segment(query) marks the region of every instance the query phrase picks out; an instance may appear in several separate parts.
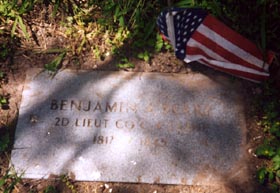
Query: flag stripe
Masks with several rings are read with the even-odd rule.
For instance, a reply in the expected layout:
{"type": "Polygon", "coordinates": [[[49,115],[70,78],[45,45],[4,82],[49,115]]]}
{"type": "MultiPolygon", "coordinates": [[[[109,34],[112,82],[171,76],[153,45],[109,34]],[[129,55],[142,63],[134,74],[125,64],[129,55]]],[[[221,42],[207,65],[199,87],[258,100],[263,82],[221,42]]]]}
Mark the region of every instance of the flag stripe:
{"type": "Polygon", "coordinates": [[[266,80],[269,76],[269,74],[264,72],[261,72],[235,64],[224,62],[214,60],[210,60],[204,56],[202,55],[191,55],[193,56],[188,55],[184,60],[186,62],[194,61],[198,61],[204,64],[214,68],[221,71],[234,75],[247,78],[255,81],[259,81],[266,80]]]}
{"type": "MultiPolygon", "coordinates": [[[[175,46],[175,28],[173,27],[171,28],[167,28],[167,34],[169,38],[170,43],[174,48],[175,46]]],[[[174,15],[178,12],[173,11],[175,12],[172,12],[172,14],[168,13],[166,15],[166,20],[167,26],[174,26],[173,15],[174,15]]]]}
{"type": "Polygon", "coordinates": [[[169,38],[162,33],[160,33],[161,36],[163,40],[169,42],[169,38]]]}
{"type": "Polygon", "coordinates": [[[192,56],[194,55],[198,55],[203,56],[209,59],[210,60],[216,60],[207,54],[201,49],[197,47],[187,47],[187,51],[186,52],[187,56],[192,55],[192,56]]]}
{"type": "MultiPolygon", "coordinates": [[[[211,15],[208,15],[203,22],[205,26],[206,26],[210,29],[218,34],[222,37],[224,37],[233,44],[244,50],[245,52],[249,53],[257,58],[262,61],[263,61],[263,55],[260,49],[253,43],[249,40],[245,38],[239,34],[235,32],[235,31],[228,27],[218,20],[211,15]]],[[[268,57],[266,62],[270,64],[272,62],[274,55],[272,52],[268,52],[268,57]]]]}
{"type": "Polygon", "coordinates": [[[258,70],[263,70],[263,61],[262,61],[251,55],[245,52],[225,39],[214,32],[213,31],[209,31],[204,25],[201,25],[193,35],[192,38],[201,43],[218,54],[225,57],[226,55],[226,59],[234,63],[238,63],[251,68],[258,70]]]}
{"type": "Polygon", "coordinates": [[[228,69],[226,70],[223,68],[221,68],[215,65],[213,65],[210,63],[202,59],[203,60],[199,60],[199,62],[207,66],[211,67],[215,69],[232,75],[245,79],[250,80],[255,82],[259,82],[267,80],[270,77],[266,76],[258,75],[253,73],[249,73],[244,71],[240,71],[232,69],[228,69]]]}
{"type": "Polygon", "coordinates": [[[188,42],[187,45],[186,52],[187,56],[189,54],[196,54],[196,53],[192,51],[194,50],[192,49],[197,48],[199,49],[205,53],[205,56],[208,56],[213,59],[223,61],[228,61],[222,57],[214,52],[213,51],[213,50],[207,48],[207,47],[193,39],[192,37],[188,42]]]}
{"type": "Polygon", "coordinates": [[[216,65],[221,68],[226,69],[224,70],[231,69],[241,71],[246,71],[244,72],[259,74],[257,75],[269,76],[269,74],[265,72],[261,72],[250,68],[248,68],[244,66],[232,63],[219,61],[215,60],[211,60],[206,57],[202,55],[193,55],[191,56],[189,55],[185,57],[190,61],[197,61],[201,59],[202,59],[212,64],[212,65],[216,65]]]}

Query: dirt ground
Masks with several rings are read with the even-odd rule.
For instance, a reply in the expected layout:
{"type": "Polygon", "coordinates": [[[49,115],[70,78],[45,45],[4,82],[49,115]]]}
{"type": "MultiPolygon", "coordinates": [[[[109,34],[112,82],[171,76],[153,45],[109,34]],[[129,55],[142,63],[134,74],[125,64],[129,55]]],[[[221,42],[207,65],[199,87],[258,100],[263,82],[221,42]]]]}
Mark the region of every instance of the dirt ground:
{"type": "MultiPolygon", "coordinates": [[[[248,165],[250,172],[250,179],[247,179],[247,183],[241,187],[237,187],[233,184],[229,184],[225,186],[197,186],[175,185],[141,184],[112,183],[106,182],[76,182],[71,179],[41,180],[32,180],[22,179],[16,186],[13,192],[20,193],[37,192],[44,193],[48,187],[55,187],[58,192],[68,193],[72,192],[87,193],[197,193],[207,193],[256,192],[262,188],[257,182],[255,178],[256,169],[262,164],[262,161],[254,156],[254,151],[263,139],[262,131],[257,125],[258,112],[255,111],[253,98],[263,92],[259,85],[244,80],[240,80],[208,68],[198,64],[186,64],[178,59],[171,53],[159,53],[154,56],[149,63],[142,61],[131,56],[129,60],[136,65],[134,69],[118,69],[116,66],[117,61],[113,56],[109,55],[102,61],[93,57],[92,53],[86,52],[74,57],[67,55],[63,61],[61,69],[67,68],[76,69],[99,70],[120,70],[144,72],[182,73],[187,75],[195,73],[202,73],[208,76],[214,76],[218,75],[227,76],[234,81],[238,81],[242,84],[247,123],[247,148],[250,161],[248,165]]],[[[6,75],[6,80],[1,89],[5,94],[9,95],[9,109],[0,109],[0,135],[7,131],[10,133],[11,138],[10,151],[12,147],[14,133],[16,125],[26,71],[31,68],[38,67],[43,68],[45,64],[53,60],[56,54],[40,52],[37,50],[46,50],[51,48],[62,47],[65,42],[70,41],[61,33],[57,33],[61,30],[50,22],[42,23],[40,21],[32,23],[31,28],[37,35],[36,40],[22,41],[21,46],[16,48],[14,52],[13,59],[11,58],[1,62],[1,69],[6,75]]],[[[4,175],[9,166],[10,153],[0,155],[0,177],[4,175]]]]}

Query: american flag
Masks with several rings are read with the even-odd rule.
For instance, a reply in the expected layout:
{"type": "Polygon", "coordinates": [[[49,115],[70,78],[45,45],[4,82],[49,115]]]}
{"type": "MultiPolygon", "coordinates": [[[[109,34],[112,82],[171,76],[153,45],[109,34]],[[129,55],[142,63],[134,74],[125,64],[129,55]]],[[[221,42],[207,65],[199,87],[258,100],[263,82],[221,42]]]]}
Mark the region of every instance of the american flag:
{"type": "Polygon", "coordinates": [[[260,82],[269,79],[269,66],[273,59],[274,55],[272,52],[268,52],[265,61],[262,51],[253,43],[225,25],[203,9],[189,8],[190,9],[178,8],[173,8],[170,10],[163,11],[157,19],[157,24],[164,39],[168,40],[172,45],[175,51],[176,57],[188,63],[194,61],[201,63],[213,68],[236,76],[256,82],[260,82]]]}

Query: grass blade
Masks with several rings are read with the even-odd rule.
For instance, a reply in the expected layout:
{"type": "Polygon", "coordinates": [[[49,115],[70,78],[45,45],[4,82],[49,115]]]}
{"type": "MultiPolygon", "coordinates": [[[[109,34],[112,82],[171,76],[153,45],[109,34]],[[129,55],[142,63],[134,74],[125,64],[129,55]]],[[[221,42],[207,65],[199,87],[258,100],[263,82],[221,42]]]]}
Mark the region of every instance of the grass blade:
{"type": "Polygon", "coordinates": [[[27,29],[24,23],[23,22],[22,18],[19,16],[17,17],[19,25],[22,31],[23,32],[26,39],[29,39],[29,35],[27,31],[27,29]]]}
{"type": "Polygon", "coordinates": [[[15,36],[15,32],[18,21],[18,20],[17,16],[13,24],[11,31],[11,37],[14,37],[15,36]]]}
{"type": "Polygon", "coordinates": [[[66,52],[64,52],[62,53],[49,63],[44,66],[47,71],[53,72],[57,72],[61,65],[62,61],[66,54],[66,52]]]}

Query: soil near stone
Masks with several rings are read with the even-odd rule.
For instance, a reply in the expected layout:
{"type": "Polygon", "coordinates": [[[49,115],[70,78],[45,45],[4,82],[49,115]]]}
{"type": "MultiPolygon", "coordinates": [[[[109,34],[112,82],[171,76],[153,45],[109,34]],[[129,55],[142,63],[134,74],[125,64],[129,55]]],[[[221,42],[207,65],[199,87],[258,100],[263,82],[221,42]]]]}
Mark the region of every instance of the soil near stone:
{"type": "MultiPolygon", "coordinates": [[[[259,115],[254,100],[257,95],[261,95],[263,91],[259,85],[248,81],[235,78],[196,63],[187,64],[177,59],[173,54],[168,52],[155,54],[149,63],[130,56],[129,61],[135,64],[135,68],[131,68],[121,69],[117,68],[117,61],[114,57],[109,55],[103,60],[94,59],[94,56],[88,52],[84,52],[74,57],[67,55],[63,61],[61,70],[68,68],[73,69],[114,71],[119,70],[142,72],[182,73],[188,76],[197,73],[202,73],[210,77],[219,76],[225,76],[234,81],[239,82],[242,86],[245,109],[247,129],[247,143],[246,147],[249,163],[247,164],[250,172],[250,178],[245,180],[247,182],[241,186],[237,186],[234,183],[223,186],[198,186],[176,185],[148,184],[136,183],[137,184],[125,183],[97,182],[77,182],[73,179],[59,179],[41,180],[21,179],[12,192],[18,193],[39,192],[46,192],[47,188],[52,186],[56,188],[57,192],[68,193],[72,192],[87,193],[186,193],[209,193],[254,192],[258,191],[262,192],[262,188],[257,182],[255,178],[256,170],[263,164],[263,160],[258,159],[254,154],[256,147],[262,142],[264,137],[262,130],[257,124],[257,119],[259,115]]],[[[45,50],[59,46],[62,47],[67,38],[62,34],[58,33],[57,27],[49,23],[37,23],[34,21],[32,30],[37,32],[37,36],[36,41],[32,40],[26,42],[22,41],[21,46],[16,48],[12,59],[0,62],[1,69],[6,75],[6,82],[2,84],[1,90],[9,96],[9,109],[0,109],[0,135],[8,131],[11,137],[11,142],[10,151],[12,148],[13,138],[17,121],[26,72],[29,68],[44,68],[45,64],[53,60],[58,54],[39,52],[33,50],[45,50]]],[[[9,167],[10,152],[0,154],[0,177],[4,176],[9,167]]]]}

